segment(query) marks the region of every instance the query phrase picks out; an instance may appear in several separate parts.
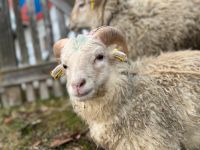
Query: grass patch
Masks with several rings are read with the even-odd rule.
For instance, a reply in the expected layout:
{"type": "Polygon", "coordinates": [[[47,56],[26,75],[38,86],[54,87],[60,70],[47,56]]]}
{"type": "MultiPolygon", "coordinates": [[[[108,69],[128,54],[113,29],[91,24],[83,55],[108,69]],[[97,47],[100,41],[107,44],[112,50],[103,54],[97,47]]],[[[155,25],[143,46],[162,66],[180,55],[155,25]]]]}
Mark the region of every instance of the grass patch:
{"type": "Polygon", "coordinates": [[[17,149],[24,150],[30,150],[34,149],[43,150],[48,150],[52,149],[59,150],[71,150],[75,149],[88,150],[92,150],[96,149],[96,145],[89,140],[86,136],[82,136],[78,139],[74,141],[70,142],[66,144],[63,144],[55,148],[50,148],[50,145],[57,139],[63,139],[67,138],[67,136],[75,133],[79,133],[88,128],[76,115],[73,111],[71,106],[67,100],[61,99],[53,99],[55,100],[40,101],[33,103],[28,103],[22,106],[8,109],[0,109],[0,149],[5,150],[13,150],[17,149]]]}

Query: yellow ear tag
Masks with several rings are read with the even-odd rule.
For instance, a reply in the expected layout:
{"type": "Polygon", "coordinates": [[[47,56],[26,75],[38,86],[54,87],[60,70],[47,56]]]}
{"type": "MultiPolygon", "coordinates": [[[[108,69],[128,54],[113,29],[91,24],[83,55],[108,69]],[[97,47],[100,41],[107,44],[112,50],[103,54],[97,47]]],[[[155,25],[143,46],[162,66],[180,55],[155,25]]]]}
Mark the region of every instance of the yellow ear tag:
{"type": "Polygon", "coordinates": [[[90,0],[90,5],[92,10],[94,10],[95,0],[90,0]]]}
{"type": "Polygon", "coordinates": [[[62,64],[61,64],[57,66],[50,72],[50,74],[54,79],[55,80],[59,79],[64,73],[64,69],[62,64]]]}
{"type": "Polygon", "coordinates": [[[113,56],[117,59],[123,62],[126,61],[127,61],[127,55],[123,52],[117,49],[114,49],[112,52],[113,56]]]}

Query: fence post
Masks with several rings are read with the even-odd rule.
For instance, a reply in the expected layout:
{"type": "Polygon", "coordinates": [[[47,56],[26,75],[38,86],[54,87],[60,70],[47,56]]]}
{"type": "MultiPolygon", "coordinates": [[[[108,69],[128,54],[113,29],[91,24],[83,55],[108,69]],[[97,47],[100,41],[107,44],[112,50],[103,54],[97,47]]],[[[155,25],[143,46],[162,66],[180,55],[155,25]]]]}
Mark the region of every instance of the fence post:
{"type": "Polygon", "coordinates": [[[21,90],[20,86],[17,85],[15,86],[6,87],[4,93],[2,95],[2,103],[4,107],[8,107],[20,105],[22,102],[21,90]]]}
{"type": "MultiPolygon", "coordinates": [[[[14,45],[14,41],[12,33],[10,18],[8,2],[7,0],[1,0],[0,3],[0,17],[1,15],[0,24],[0,54],[0,69],[5,71],[8,70],[14,69],[17,67],[17,63],[15,50],[14,45]]],[[[5,89],[3,93],[2,94],[2,101],[4,105],[4,106],[17,105],[21,104],[21,90],[19,85],[12,87],[5,87],[5,89]]]]}
{"type": "Polygon", "coordinates": [[[71,10],[73,6],[75,0],[50,0],[55,6],[66,14],[69,15],[71,12],[71,10]]]}
{"type": "Polygon", "coordinates": [[[52,24],[49,12],[50,11],[48,3],[50,1],[46,0],[42,0],[41,3],[42,1],[42,8],[44,17],[44,21],[46,32],[46,39],[45,41],[47,46],[48,52],[49,50],[50,58],[54,57],[53,56],[53,52],[52,48],[54,43],[53,37],[52,24]]]}
{"type": "Polygon", "coordinates": [[[21,63],[25,65],[28,65],[29,63],[28,49],[27,48],[25,38],[24,31],[22,23],[21,14],[19,5],[19,1],[17,0],[13,0],[13,7],[15,15],[16,21],[16,31],[17,37],[19,41],[19,44],[21,52],[22,60],[21,60],[22,62],[21,63]]]}
{"type": "Polygon", "coordinates": [[[0,3],[0,17],[1,15],[0,24],[0,53],[1,51],[0,60],[0,68],[8,69],[15,68],[17,65],[16,55],[14,45],[13,35],[12,32],[10,20],[9,9],[7,0],[1,0],[0,3]]]}
{"type": "Polygon", "coordinates": [[[35,55],[37,63],[41,63],[42,62],[42,58],[40,46],[40,43],[38,35],[37,26],[35,15],[35,14],[34,10],[35,11],[34,7],[35,9],[34,1],[32,0],[27,0],[28,10],[29,15],[30,27],[32,37],[32,41],[35,55]]]}
{"type": "Polygon", "coordinates": [[[61,38],[66,38],[68,33],[69,33],[69,30],[66,26],[66,20],[63,12],[60,10],[56,8],[56,12],[58,17],[59,25],[60,32],[61,38]]]}

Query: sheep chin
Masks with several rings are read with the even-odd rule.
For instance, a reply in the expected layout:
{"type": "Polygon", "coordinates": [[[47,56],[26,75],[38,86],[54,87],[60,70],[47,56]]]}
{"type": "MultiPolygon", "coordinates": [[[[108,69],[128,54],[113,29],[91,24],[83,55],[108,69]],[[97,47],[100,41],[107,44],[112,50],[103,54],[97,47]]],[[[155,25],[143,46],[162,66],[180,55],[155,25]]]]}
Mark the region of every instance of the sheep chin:
{"type": "Polygon", "coordinates": [[[96,98],[96,94],[94,93],[96,93],[94,89],[93,89],[90,91],[85,95],[78,96],[72,95],[70,95],[70,99],[72,100],[79,101],[81,102],[90,100],[94,98],[95,96],[96,98]]]}

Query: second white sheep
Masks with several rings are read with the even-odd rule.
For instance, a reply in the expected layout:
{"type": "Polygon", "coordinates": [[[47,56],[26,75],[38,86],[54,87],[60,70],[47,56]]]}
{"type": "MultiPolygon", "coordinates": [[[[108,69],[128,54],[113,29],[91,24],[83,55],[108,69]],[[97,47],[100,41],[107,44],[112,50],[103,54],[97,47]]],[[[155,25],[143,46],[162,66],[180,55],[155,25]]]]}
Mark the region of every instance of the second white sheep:
{"type": "Polygon", "coordinates": [[[104,25],[116,27],[123,32],[126,38],[128,46],[130,51],[129,54],[130,58],[135,59],[140,56],[158,55],[163,51],[174,51],[182,49],[200,49],[200,0],[76,0],[71,16],[70,22],[70,26],[73,30],[75,28],[77,29],[86,27],[93,28],[99,27],[104,25]]]}

